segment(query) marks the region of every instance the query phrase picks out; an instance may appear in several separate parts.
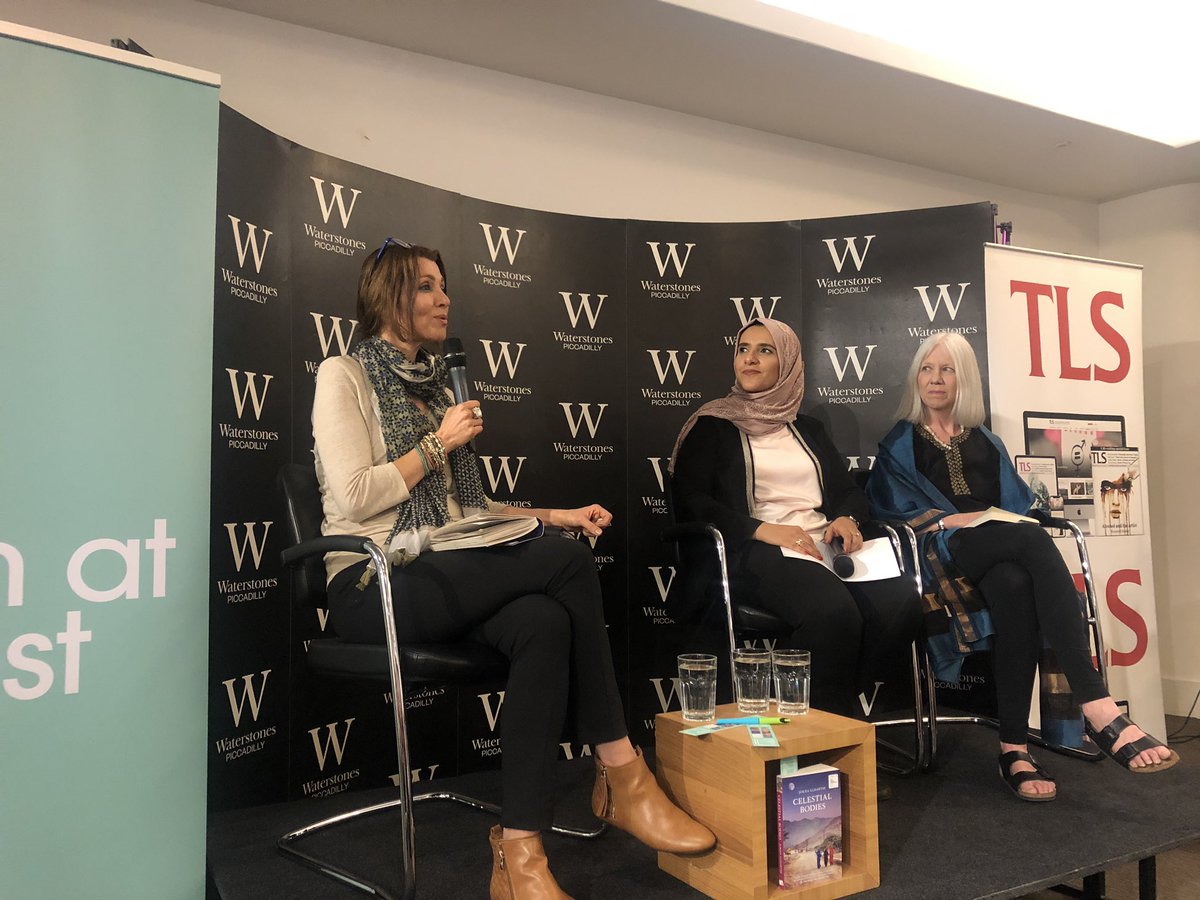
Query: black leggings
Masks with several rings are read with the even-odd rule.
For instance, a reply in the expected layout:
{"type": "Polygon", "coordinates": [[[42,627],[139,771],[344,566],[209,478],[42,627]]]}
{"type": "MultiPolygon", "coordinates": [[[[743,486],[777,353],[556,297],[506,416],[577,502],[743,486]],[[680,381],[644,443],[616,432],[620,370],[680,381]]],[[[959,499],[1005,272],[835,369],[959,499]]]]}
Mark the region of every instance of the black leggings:
{"type": "Polygon", "coordinates": [[[779,547],[751,540],[738,552],[730,574],[734,599],[747,598],[786,621],[794,629],[787,645],[811,651],[811,700],[815,707],[842,715],[862,717],[863,709],[857,698],[877,672],[893,669],[898,648],[904,648],[920,635],[923,620],[913,584],[907,577],[847,584],[819,563],[784,556],[779,547]]]}
{"type": "Polygon", "coordinates": [[[1001,742],[1021,745],[1027,742],[1029,702],[1043,638],[1056,655],[1077,702],[1084,703],[1108,696],[1108,690],[1093,663],[1077,592],[1071,576],[1050,536],[1040,526],[1023,523],[991,523],[975,528],[958,529],[948,542],[954,562],[980,590],[990,611],[994,628],[993,670],[995,675],[1001,742]]]}
{"type": "MultiPolygon", "coordinates": [[[[392,583],[399,641],[434,642],[472,639],[497,648],[511,661],[500,720],[502,757],[503,826],[527,830],[544,830],[553,823],[553,772],[570,700],[576,736],[582,741],[602,744],[628,735],[617,687],[603,613],[601,592],[592,556],[584,543],[551,534],[516,546],[424,553],[407,567],[392,569],[392,583]]],[[[360,593],[355,586],[366,566],[366,560],[339,573],[329,585],[330,620],[339,637],[354,642],[383,643],[384,637],[382,614],[374,588],[360,593]]]]}

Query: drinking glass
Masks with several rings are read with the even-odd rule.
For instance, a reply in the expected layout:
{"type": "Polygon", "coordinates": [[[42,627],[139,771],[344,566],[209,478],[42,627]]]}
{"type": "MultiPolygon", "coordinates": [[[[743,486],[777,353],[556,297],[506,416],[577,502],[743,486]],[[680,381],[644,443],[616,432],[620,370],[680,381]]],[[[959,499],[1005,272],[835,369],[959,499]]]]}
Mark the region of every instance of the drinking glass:
{"type": "Polygon", "coordinates": [[[706,722],[715,719],[717,668],[716,656],[708,654],[682,654],[678,656],[679,689],[683,719],[687,721],[706,722]]]}
{"type": "Polygon", "coordinates": [[[811,656],[809,650],[773,650],[772,659],[777,705],[780,716],[804,715],[808,712],[811,674],[811,656]]]}

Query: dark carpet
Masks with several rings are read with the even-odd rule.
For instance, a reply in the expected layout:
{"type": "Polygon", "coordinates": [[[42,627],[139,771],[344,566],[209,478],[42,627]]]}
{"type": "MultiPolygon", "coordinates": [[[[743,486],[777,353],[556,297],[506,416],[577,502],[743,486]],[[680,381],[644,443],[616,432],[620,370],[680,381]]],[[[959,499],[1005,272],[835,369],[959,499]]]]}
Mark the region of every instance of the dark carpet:
{"type": "MultiPolygon", "coordinates": [[[[969,898],[1012,898],[1200,839],[1200,747],[1180,746],[1182,760],[1174,769],[1155,775],[1132,775],[1108,760],[1093,763],[1035,751],[1040,762],[1058,778],[1059,798],[1053,803],[1029,804],[1013,798],[996,773],[996,733],[978,726],[957,725],[941,727],[939,765],[934,772],[903,778],[881,776],[894,795],[879,806],[881,887],[861,895],[875,899],[965,900],[969,898]]],[[[371,791],[220,814],[211,818],[209,832],[210,900],[339,900],[365,896],[278,855],[273,844],[278,834],[336,812],[393,797],[393,791],[371,791]]],[[[563,889],[574,897],[620,900],[699,897],[698,893],[657,869],[656,855],[622,833],[612,830],[593,842],[550,835],[544,839],[552,868],[563,889]]],[[[450,803],[425,803],[415,807],[418,896],[443,898],[486,897],[490,862],[487,834],[491,817],[450,803]]],[[[398,883],[394,815],[389,812],[308,840],[306,847],[393,889],[398,883]]],[[[592,826],[588,805],[593,769],[587,759],[561,764],[558,821],[582,827],[592,826]]],[[[438,786],[498,802],[498,773],[484,773],[440,781],[438,786]]]]}

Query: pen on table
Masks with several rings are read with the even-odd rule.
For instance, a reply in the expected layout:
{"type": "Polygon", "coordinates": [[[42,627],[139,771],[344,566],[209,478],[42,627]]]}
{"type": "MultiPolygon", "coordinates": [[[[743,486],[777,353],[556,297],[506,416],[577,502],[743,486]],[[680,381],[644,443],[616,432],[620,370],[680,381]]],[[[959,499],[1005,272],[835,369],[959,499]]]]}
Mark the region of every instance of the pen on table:
{"type": "Polygon", "coordinates": [[[790,718],[784,717],[764,717],[752,716],[752,717],[717,719],[716,725],[770,725],[787,724],[791,722],[790,718]]]}

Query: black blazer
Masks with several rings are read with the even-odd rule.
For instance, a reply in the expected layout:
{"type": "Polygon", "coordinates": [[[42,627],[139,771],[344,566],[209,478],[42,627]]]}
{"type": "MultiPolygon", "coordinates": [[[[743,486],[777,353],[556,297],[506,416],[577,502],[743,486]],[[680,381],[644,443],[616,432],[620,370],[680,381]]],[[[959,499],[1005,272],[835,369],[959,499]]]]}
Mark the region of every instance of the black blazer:
{"type": "MultiPolygon", "coordinates": [[[[761,522],[750,514],[753,498],[753,461],[747,437],[730,421],[703,415],[697,421],[680,448],[672,478],[672,514],[676,522],[712,522],[721,533],[730,552],[735,552],[751,538],[761,522]]],[[[869,506],[865,496],[848,471],[846,458],[839,453],[819,421],[807,415],[799,415],[789,427],[798,441],[798,448],[808,453],[816,465],[823,501],[817,509],[830,520],[847,515],[864,522],[869,517],[869,506]]]]}

